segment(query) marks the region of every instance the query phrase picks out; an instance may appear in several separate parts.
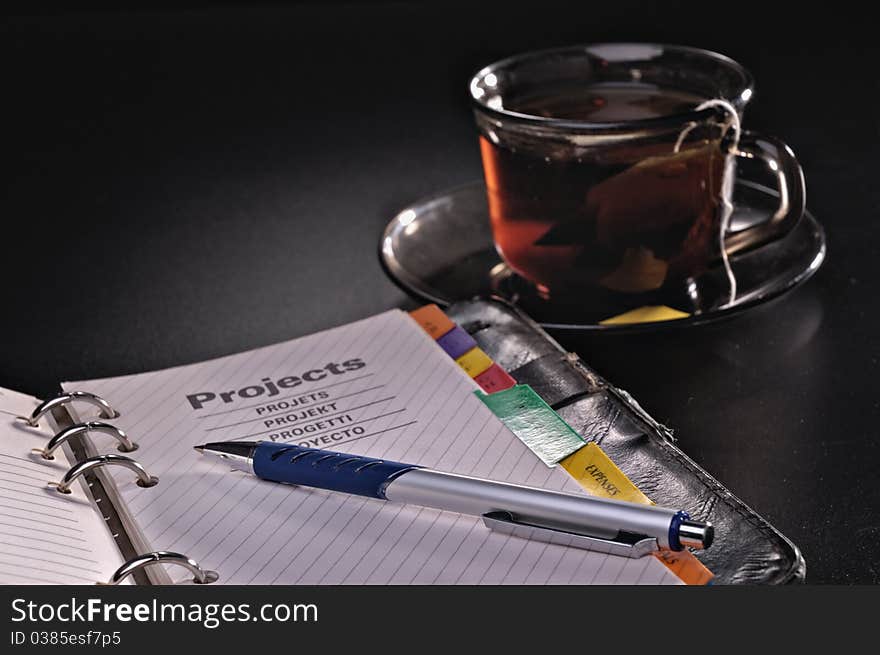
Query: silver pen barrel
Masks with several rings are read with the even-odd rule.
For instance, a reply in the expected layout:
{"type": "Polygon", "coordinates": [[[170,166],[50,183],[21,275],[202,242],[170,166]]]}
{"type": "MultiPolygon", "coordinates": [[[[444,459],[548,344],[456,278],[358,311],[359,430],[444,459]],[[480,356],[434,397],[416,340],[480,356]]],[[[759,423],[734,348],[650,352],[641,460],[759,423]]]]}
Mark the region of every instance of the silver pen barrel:
{"type": "MultiPolygon", "coordinates": [[[[677,510],[554,491],[421,468],[391,462],[392,472],[382,473],[389,478],[373,480],[365,491],[361,487],[363,480],[357,483],[355,493],[383,498],[387,500],[477,516],[503,512],[519,523],[613,541],[622,532],[654,538],[658,547],[679,550],[683,548],[706,549],[712,542],[715,533],[711,524],[690,521],[685,513],[677,510]]],[[[235,469],[254,473],[254,456],[261,442],[219,442],[195,447],[197,451],[220,459],[235,469]]],[[[326,451],[300,449],[307,452],[323,456],[312,462],[306,471],[319,476],[306,483],[314,486],[352,492],[349,486],[357,477],[357,470],[312,472],[312,467],[328,458],[342,457],[344,461],[363,459],[326,451]],[[326,486],[329,479],[336,483],[341,480],[346,484],[326,486]]],[[[288,483],[301,483],[297,477],[292,477],[288,483]]],[[[296,455],[293,460],[299,462],[301,455],[296,455]]]]}
{"type": "MultiPolygon", "coordinates": [[[[592,498],[588,496],[521,486],[426,469],[415,469],[392,480],[385,489],[385,496],[388,500],[478,516],[493,512],[508,512],[518,521],[534,525],[610,539],[622,531],[656,538],[660,548],[679,548],[679,544],[670,544],[670,529],[676,530],[672,540],[678,541],[677,525],[682,522],[682,513],[675,510],[626,502],[592,498]]],[[[691,539],[681,545],[701,548],[709,545],[697,539],[691,539]]],[[[685,520],[686,525],[702,526],[685,520]]]]}

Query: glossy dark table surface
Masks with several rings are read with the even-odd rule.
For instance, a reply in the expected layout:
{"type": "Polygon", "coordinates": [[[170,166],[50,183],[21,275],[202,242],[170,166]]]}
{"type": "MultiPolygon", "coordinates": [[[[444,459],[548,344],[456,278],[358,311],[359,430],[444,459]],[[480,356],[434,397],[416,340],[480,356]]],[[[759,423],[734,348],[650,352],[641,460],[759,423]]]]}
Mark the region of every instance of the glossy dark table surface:
{"type": "Polygon", "coordinates": [[[758,14],[751,7],[723,18],[715,5],[671,3],[663,10],[625,1],[567,8],[544,5],[516,12],[502,8],[305,5],[241,10],[231,7],[170,13],[87,13],[4,18],[0,36],[7,64],[2,83],[4,181],[0,385],[40,395],[52,394],[60,380],[116,375],[191,362],[284,340],[413,302],[384,276],[376,255],[379,234],[394,211],[420,196],[480,177],[480,162],[466,94],[467,77],[480,65],[521,50],[579,42],[623,40],[677,42],[726,52],[750,68],[759,82],[745,124],[780,136],[794,147],[805,168],[810,208],[828,230],[829,256],[823,269],[807,284],[781,300],[724,323],[682,331],[632,336],[560,336],[563,343],[637,398],[657,419],[674,428],[684,450],[803,549],[809,583],[876,583],[880,578],[880,443],[877,437],[880,291],[876,273],[880,221],[878,41],[864,22],[843,12],[758,14]]]}

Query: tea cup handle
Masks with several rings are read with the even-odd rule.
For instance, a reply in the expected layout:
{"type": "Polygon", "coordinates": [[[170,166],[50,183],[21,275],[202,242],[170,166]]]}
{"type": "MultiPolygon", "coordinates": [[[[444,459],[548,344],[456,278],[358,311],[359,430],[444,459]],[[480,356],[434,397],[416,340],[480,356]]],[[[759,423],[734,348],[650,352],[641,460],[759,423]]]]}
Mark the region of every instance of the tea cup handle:
{"type": "Polygon", "coordinates": [[[765,244],[781,237],[793,228],[804,214],[805,208],[805,184],[803,172],[799,163],[790,147],[782,141],[774,137],[743,130],[738,146],[737,156],[765,161],[772,173],[776,173],[779,197],[779,206],[769,219],[756,225],[728,234],[725,239],[725,250],[730,255],[765,244]]]}

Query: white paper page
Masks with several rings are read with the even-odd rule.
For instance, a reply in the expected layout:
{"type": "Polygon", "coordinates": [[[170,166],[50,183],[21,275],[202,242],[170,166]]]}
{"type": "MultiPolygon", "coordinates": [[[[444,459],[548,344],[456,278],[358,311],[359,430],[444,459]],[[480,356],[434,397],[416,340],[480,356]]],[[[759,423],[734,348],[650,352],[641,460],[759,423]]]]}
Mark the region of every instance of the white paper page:
{"type": "Polygon", "coordinates": [[[65,384],[64,388],[87,390],[105,397],[123,415],[114,422],[141,444],[137,459],[161,481],[151,489],[138,488],[129,472],[114,472],[121,492],[153,548],[180,552],[219,572],[222,584],[453,584],[678,583],[678,579],[652,556],[633,560],[491,533],[479,518],[321,490],[281,485],[229,470],[225,464],[195,453],[193,445],[222,440],[275,440],[423,465],[442,470],[573,492],[582,492],[561,468],[548,468],[473,395],[478,386],[404,312],[392,311],[365,320],[273,346],[192,365],[138,375],[65,384]],[[282,401],[297,405],[290,409],[270,408],[282,401]]]}
{"type": "Polygon", "coordinates": [[[38,404],[38,400],[24,394],[0,388],[0,584],[87,584],[106,581],[122,563],[120,554],[108,528],[79,482],[73,484],[70,495],[61,495],[47,484],[60,481],[71,465],[60,448],[54,452],[55,460],[48,461],[30,452],[35,448],[44,448],[53,434],[43,420],[39,429],[26,427],[14,418],[19,415],[28,416],[38,404]]]}

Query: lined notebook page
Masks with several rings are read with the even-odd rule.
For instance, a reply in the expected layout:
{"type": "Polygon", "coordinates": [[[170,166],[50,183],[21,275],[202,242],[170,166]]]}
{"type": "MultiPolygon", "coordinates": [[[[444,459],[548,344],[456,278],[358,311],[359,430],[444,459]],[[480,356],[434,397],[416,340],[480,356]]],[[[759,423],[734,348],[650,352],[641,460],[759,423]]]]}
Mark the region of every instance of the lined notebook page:
{"type": "Polygon", "coordinates": [[[88,584],[107,580],[123,561],[106,525],[93,502],[87,497],[80,483],[74,483],[70,495],[62,495],[48,486],[48,482],[59,482],[71,464],[61,450],[56,450],[54,461],[43,460],[39,455],[31,455],[31,449],[44,447],[53,434],[43,421],[39,430],[25,427],[14,419],[18,415],[30,415],[38,403],[35,398],[9,390],[0,389],[0,515],[0,584],[88,584]]]}
{"type": "Polygon", "coordinates": [[[115,422],[142,445],[136,456],[160,483],[151,489],[138,488],[129,472],[113,472],[125,499],[152,548],[182,552],[219,573],[222,584],[452,584],[679,583],[653,556],[633,560],[491,533],[478,518],[343,494],[262,481],[197,454],[191,447],[204,442],[228,440],[274,440],[424,465],[447,471],[575,492],[582,492],[561,468],[548,468],[474,396],[477,385],[403,312],[391,311],[365,320],[273,346],[192,365],[138,375],[65,384],[66,389],[82,389],[102,395],[123,414],[115,422]]]}

